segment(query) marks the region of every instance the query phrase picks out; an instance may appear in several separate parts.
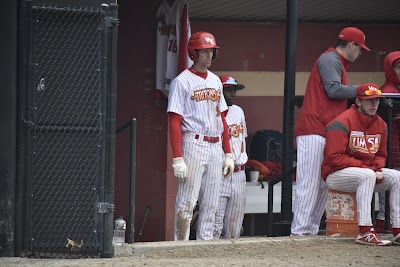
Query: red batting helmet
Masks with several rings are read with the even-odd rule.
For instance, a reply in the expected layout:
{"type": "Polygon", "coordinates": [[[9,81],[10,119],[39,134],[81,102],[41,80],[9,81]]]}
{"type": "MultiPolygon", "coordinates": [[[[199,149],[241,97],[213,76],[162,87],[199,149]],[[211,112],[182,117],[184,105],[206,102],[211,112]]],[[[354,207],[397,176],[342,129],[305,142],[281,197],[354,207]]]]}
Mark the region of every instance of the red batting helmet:
{"type": "Polygon", "coordinates": [[[218,52],[219,47],[216,45],[216,41],[213,35],[207,32],[197,32],[193,34],[192,34],[189,40],[188,45],[188,53],[190,58],[194,61],[196,61],[197,57],[197,52],[194,50],[213,48],[214,50],[213,56],[212,59],[214,60],[218,52]]]}

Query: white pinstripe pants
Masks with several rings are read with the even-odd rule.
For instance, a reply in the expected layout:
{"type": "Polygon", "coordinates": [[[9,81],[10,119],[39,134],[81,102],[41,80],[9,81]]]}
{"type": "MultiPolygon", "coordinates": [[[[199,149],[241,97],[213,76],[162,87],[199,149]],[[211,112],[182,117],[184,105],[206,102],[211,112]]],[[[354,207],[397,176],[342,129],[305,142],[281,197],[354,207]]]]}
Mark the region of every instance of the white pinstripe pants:
{"type": "MultiPolygon", "coordinates": [[[[379,211],[376,217],[377,220],[385,220],[385,192],[379,192],[378,196],[379,198],[379,211]]],[[[396,170],[399,170],[397,167],[396,170]]]]}
{"type": "Polygon", "coordinates": [[[376,217],[377,220],[385,220],[385,192],[379,192],[378,196],[379,198],[379,211],[376,217]]]}
{"type": "Polygon", "coordinates": [[[390,206],[391,222],[394,228],[400,228],[400,172],[393,169],[383,168],[382,171],[384,178],[381,183],[376,184],[376,176],[375,172],[369,169],[365,168],[350,167],[335,172],[328,176],[326,182],[330,189],[346,192],[356,192],[357,204],[358,224],[361,226],[372,226],[371,209],[371,204],[373,192],[382,192],[390,190],[390,206]]]}
{"type": "Polygon", "coordinates": [[[215,223],[215,215],[218,203],[220,185],[222,174],[224,155],[221,141],[214,143],[203,141],[202,137],[198,139],[194,139],[194,134],[183,134],[182,147],[183,157],[188,169],[188,178],[184,181],[178,183],[178,190],[176,198],[176,203],[175,210],[176,214],[175,219],[175,240],[188,240],[190,231],[190,223],[192,219],[193,211],[197,201],[199,205],[199,214],[197,224],[196,240],[213,240],[214,227],[215,223]]]}
{"type": "Polygon", "coordinates": [[[321,167],[323,159],[323,155],[325,144],[325,138],[319,135],[304,135],[296,137],[297,148],[296,193],[294,208],[293,219],[291,227],[291,235],[317,235],[318,233],[321,220],[326,204],[327,198],[327,188],[326,184],[321,177],[321,167]]]}
{"type": "Polygon", "coordinates": [[[235,238],[239,238],[244,216],[246,197],[246,178],[245,171],[243,170],[238,172],[234,172],[230,178],[223,178],[221,185],[218,209],[215,218],[215,228],[214,235],[215,239],[219,239],[221,236],[225,239],[235,238]]]}

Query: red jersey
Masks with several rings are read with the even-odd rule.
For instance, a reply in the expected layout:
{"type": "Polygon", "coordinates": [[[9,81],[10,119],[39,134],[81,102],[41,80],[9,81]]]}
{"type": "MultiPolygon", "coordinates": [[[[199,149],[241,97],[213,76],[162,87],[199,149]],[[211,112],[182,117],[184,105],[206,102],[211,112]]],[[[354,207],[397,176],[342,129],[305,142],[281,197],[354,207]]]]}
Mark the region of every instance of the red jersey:
{"type": "Polygon", "coordinates": [[[353,106],[344,112],[327,125],[326,130],[326,143],[324,153],[324,160],[322,164],[322,176],[325,181],[327,176],[336,171],[349,167],[353,167],[370,168],[376,170],[384,168],[387,156],[387,126],[384,120],[377,115],[371,116],[365,115],[359,112],[353,104],[353,106]]]}
{"type": "MultiPolygon", "coordinates": [[[[295,128],[295,136],[315,134],[318,135],[325,136],[325,128],[328,123],[337,116],[347,109],[347,98],[339,98],[335,99],[329,97],[323,83],[335,83],[343,85],[347,85],[347,78],[346,69],[349,62],[333,48],[330,48],[323,53],[313,66],[307,85],[303,103],[299,113],[295,128]],[[318,63],[324,55],[324,57],[329,57],[329,62],[330,68],[327,73],[322,74],[327,79],[323,81],[318,65],[318,63]]],[[[354,94],[355,97],[355,87],[349,86],[349,88],[353,88],[354,94]]]]}

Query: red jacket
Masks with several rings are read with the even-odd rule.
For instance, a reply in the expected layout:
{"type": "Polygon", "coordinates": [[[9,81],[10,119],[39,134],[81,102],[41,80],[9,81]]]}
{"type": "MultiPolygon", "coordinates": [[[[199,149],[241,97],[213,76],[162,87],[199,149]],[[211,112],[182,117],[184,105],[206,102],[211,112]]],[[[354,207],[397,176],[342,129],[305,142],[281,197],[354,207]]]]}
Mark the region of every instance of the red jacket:
{"type": "MultiPolygon", "coordinates": [[[[347,99],[333,99],[329,98],[323,86],[318,68],[318,59],[313,66],[308,82],[302,106],[299,113],[299,116],[296,122],[295,131],[295,136],[315,134],[318,135],[325,136],[325,127],[334,118],[347,109],[347,99]]],[[[341,84],[347,85],[347,78],[346,69],[349,62],[343,57],[339,55],[342,67],[341,84]]],[[[330,48],[323,54],[334,51],[337,53],[334,48],[330,48]]]]}
{"type": "Polygon", "coordinates": [[[380,88],[382,92],[389,93],[400,93],[399,89],[395,86],[400,86],[400,81],[398,77],[393,68],[393,62],[398,59],[400,59],[400,51],[396,51],[396,52],[389,53],[385,58],[384,63],[384,68],[386,80],[382,87],[380,88]]]}
{"type": "Polygon", "coordinates": [[[349,167],[354,167],[369,168],[375,170],[379,170],[385,166],[387,155],[387,126],[383,119],[377,115],[370,117],[359,112],[353,104],[352,107],[344,112],[327,125],[326,130],[326,143],[324,153],[324,160],[322,164],[322,176],[325,181],[327,176],[336,171],[349,167]]]}
{"type": "MultiPolygon", "coordinates": [[[[384,84],[380,88],[383,93],[400,93],[400,81],[398,77],[393,68],[393,62],[398,59],[400,59],[400,54],[399,50],[394,52],[390,53],[385,57],[384,64],[384,68],[386,80],[384,84]]],[[[392,123],[391,142],[392,147],[391,154],[392,158],[391,159],[391,168],[400,168],[400,137],[399,133],[400,127],[400,120],[393,120],[392,123]]],[[[393,110],[393,116],[400,114],[400,109],[396,107],[393,110]]]]}

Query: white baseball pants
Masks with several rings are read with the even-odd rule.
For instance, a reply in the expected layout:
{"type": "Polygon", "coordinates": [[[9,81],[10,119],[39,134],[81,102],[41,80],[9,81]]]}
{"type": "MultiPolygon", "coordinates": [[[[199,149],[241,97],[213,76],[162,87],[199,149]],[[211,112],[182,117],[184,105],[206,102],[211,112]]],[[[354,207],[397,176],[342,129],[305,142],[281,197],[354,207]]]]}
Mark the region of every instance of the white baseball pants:
{"type": "Polygon", "coordinates": [[[175,219],[175,240],[189,240],[190,228],[190,223],[192,219],[193,211],[197,201],[199,206],[199,214],[197,224],[196,240],[213,240],[214,232],[215,218],[219,197],[220,185],[222,174],[224,155],[221,140],[216,143],[205,142],[202,137],[195,140],[195,134],[189,133],[183,134],[182,147],[183,157],[188,169],[188,178],[184,181],[178,182],[178,189],[175,210],[176,214],[175,219]]]}
{"type": "Polygon", "coordinates": [[[349,167],[335,172],[328,176],[326,182],[329,188],[335,190],[346,192],[356,192],[358,221],[359,226],[372,226],[371,209],[371,205],[372,197],[374,192],[382,192],[390,190],[390,198],[391,220],[392,225],[395,229],[400,227],[400,172],[393,169],[383,168],[382,171],[384,177],[381,183],[376,184],[376,175],[374,171],[366,168],[349,167]]]}
{"type": "Polygon", "coordinates": [[[379,198],[379,211],[376,217],[377,220],[385,220],[385,192],[379,192],[378,196],[379,198]]]}
{"type": "Polygon", "coordinates": [[[244,216],[246,197],[246,178],[245,171],[243,170],[238,172],[234,172],[230,178],[222,178],[218,209],[215,218],[215,225],[214,238],[219,239],[222,233],[222,238],[226,239],[235,238],[239,238],[244,216]]]}
{"type": "Polygon", "coordinates": [[[321,168],[325,144],[325,138],[319,135],[305,135],[296,137],[297,148],[296,193],[294,208],[293,219],[291,227],[291,235],[317,235],[319,230],[321,219],[326,205],[327,197],[327,186],[321,176],[321,168]]]}

